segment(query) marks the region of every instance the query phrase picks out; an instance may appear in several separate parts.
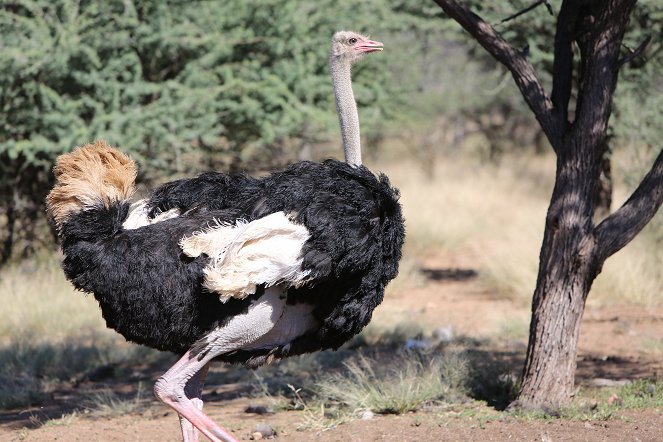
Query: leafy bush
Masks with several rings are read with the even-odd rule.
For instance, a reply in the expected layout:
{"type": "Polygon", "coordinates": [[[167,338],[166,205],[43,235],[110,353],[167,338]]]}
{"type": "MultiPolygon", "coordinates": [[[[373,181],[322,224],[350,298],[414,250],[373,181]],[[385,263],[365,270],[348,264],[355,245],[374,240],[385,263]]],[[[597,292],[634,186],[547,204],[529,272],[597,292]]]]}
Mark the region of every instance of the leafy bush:
{"type": "MultiPolygon", "coordinates": [[[[143,180],[198,171],[202,168],[266,168],[294,159],[304,143],[321,139],[336,122],[333,99],[326,61],[330,37],[343,21],[359,30],[366,28],[367,18],[376,19],[390,9],[379,2],[346,1],[339,4],[331,0],[305,3],[291,0],[196,2],[144,0],[127,1],[23,0],[0,5],[0,206],[0,228],[5,226],[1,262],[9,259],[12,244],[24,239],[27,249],[34,248],[33,239],[43,234],[43,227],[35,226],[42,217],[44,197],[52,184],[50,169],[57,155],[99,137],[131,153],[142,164],[143,180]]],[[[363,122],[380,120],[388,112],[390,97],[384,92],[388,69],[374,69],[376,60],[361,64],[356,76],[357,96],[362,108],[370,109],[363,122]],[[370,76],[361,75],[361,70],[371,70],[370,76]]]]}

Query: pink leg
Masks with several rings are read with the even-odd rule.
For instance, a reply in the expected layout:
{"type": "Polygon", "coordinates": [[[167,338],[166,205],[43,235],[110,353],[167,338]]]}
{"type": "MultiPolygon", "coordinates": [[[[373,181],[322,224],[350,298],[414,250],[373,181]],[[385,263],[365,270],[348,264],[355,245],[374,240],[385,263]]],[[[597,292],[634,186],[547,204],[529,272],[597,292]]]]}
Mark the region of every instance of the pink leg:
{"type": "MultiPolygon", "coordinates": [[[[205,378],[209,369],[209,363],[193,376],[185,386],[185,394],[198,409],[202,411],[203,407],[202,392],[205,378]]],[[[185,418],[179,414],[180,424],[183,438],[183,442],[199,442],[199,434],[197,429],[185,418]]]]}
{"type": "MultiPolygon", "coordinates": [[[[185,420],[200,431],[213,442],[239,442],[230,433],[220,427],[198,408],[196,401],[192,401],[185,390],[190,380],[196,376],[199,376],[196,382],[200,382],[200,378],[199,373],[204,370],[215,355],[211,353],[201,360],[193,357],[188,352],[156,382],[154,391],[158,399],[173,409],[185,420]]],[[[184,424],[182,432],[187,431],[184,424]]]]}

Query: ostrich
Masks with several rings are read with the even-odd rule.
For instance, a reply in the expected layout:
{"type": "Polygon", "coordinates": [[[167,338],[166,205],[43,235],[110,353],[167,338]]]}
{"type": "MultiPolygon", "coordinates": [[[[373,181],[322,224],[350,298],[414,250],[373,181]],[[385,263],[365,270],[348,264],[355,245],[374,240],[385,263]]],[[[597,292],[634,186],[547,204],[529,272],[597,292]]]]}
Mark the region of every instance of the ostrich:
{"type": "Polygon", "coordinates": [[[361,164],[358,118],[350,78],[351,65],[367,53],[382,50],[382,44],[356,33],[342,31],[333,35],[330,63],[346,161],[300,162],[263,178],[208,172],[195,178],[174,181],[157,188],[148,199],[130,205],[136,174],[135,164],[129,157],[100,140],[58,157],[55,168],[56,185],[47,197],[47,212],[61,237],[64,273],[77,289],[94,294],[107,325],[128,340],[183,356],[155,383],[155,396],[178,413],[184,441],[198,441],[198,430],[213,441],[235,441],[234,437],[202,412],[202,385],[211,361],[218,360],[252,368],[286,357],[340,346],[367,325],[374,309],[382,300],[386,284],[397,275],[405,229],[396,191],[384,175],[376,176],[361,164]]]}

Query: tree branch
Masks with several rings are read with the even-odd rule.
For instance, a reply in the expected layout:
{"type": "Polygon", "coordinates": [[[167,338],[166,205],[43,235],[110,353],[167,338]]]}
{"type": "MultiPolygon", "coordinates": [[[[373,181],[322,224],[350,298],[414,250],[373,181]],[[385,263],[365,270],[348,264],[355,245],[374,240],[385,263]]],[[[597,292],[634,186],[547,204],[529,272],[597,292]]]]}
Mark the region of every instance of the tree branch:
{"type": "Polygon", "coordinates": [[[620,59],[618,63],[619,67],[623,66],[625,64],[630,62],[636,58],[642,57],[648,48],[650,43],[652,39],[652,35],[648,35],[644,40],[637,48],[633,49],[627,47],[629,53],[620,59]]]}
{"type": "Polygon", "coordinates": [[[472,12],[463,4],[455,0],[435,0],[448,16],[457,22],[479,42],[494,58],[508,68],[525,100],[539,122],[544,132],[554,148],[559,145],[562,133],[560,123],[563,123],[553,113],[553,106],[552,102],[545,92],[532,66],[523,54],[518,51],[507,42],[487,23],[480,17],[472,12]]]}
{"type": "Polygon", "coordinates": [[[553,84],[551,98],[554,107],[554,111],[565,124],[568,122],[568,108],[571,95],[572,85],[573,59],[573,52],[572,45],[575,38],[578,12],[577,3],[570,1],[563,1],[557,22],[554,47],[553,78],[553,84]]]}
{"type": "Polygon", "coordinates": [[[553,9],[548,0],[538,0],[526,8],[525,8],[500,21],[500,23],[505,23],[522,15],[534,9],[540,5],[544,3],[550,15],[554,15],[553,9]]]}
{"type": "Polygon", "coordinates": [[[583,79],[576,107],[575,129],[582,131],[589,131],[586,135],[591,144],[599,143],[605,135],[612,107],[612,98],[616,86],[619,68],[618,64],[619,52],[622,39],[627,23],[636,0],[607,0],[600,2],[590,3],[590,8],[584,11],[585,15],[580,26],[589,30],[580,40],[581,48],[582,74],[583,79]]]}
{"type": "Polygon", "coordinates": [[[655,215],[663,202],[663,149],[662,149],[650,170],[628,200],[615,212],[600,223],[595,229],[599,264],[603,263],[607,258],[621,249],[635,237],[655,215]]]}

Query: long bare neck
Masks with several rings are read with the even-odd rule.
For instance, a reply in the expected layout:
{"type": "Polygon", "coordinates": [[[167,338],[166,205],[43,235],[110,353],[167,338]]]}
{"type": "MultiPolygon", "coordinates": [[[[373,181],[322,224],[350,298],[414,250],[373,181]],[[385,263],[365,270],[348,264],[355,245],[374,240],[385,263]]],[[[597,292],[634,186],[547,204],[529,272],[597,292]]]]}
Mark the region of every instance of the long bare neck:
{"type": "Polygon", "coordinates": [[[335,95],[337,111],[339,118],[346,163],[354,165],[362,165],[361,155],[359,119],[357,107],[352,88],[351,71],[351,64],[332,59],[330,63],[332,80],[335,95]]]}

